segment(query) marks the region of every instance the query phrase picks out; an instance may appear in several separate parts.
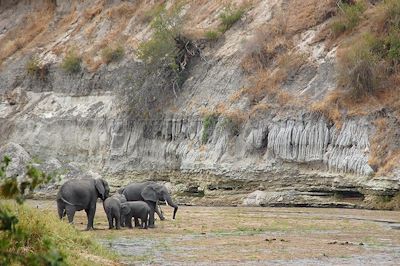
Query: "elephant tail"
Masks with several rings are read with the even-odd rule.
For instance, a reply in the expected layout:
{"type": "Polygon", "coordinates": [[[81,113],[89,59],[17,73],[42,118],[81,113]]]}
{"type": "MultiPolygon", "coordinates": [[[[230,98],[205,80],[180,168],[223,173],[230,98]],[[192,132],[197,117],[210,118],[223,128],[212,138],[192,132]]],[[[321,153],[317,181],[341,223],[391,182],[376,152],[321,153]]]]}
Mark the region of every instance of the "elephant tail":
{"type": "Polygon", "coordinates": [[[72,202],[67,201],[66,199],[61,196],[58,198],[65,203],[72,206],[76,206],[77,205],[70,203],[72,202]]]}

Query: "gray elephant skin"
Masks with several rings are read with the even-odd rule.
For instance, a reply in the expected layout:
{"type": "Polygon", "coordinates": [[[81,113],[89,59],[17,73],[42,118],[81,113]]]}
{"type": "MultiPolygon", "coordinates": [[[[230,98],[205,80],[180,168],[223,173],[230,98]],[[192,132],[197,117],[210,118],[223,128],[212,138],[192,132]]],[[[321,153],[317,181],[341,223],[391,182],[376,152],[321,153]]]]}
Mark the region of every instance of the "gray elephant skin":
{"type": "Polygon", "coordinates": [[[107,217],[109,224],[109,229],[115,228],[114,227],[114,219],[115,221],[115,227],[116,229],[120,229],[121,225],[124,225],[123,221],[121,218],[121,203],[123,203],[127,201],[124,195],[117,193],[112,196],[107,198],[103,203],[104,210],[107,216],[107,217]]]}
{"type": "Polygon", "coordinates": [[[141,224],[140,227],[144,229],[147,229],[148,225],[148,219],[151,210],[149,206],[146,202],[142,201],[127,201],[129,202],[122,203],[121,206],[122,219],[124,220],[126,225],[128,228],[132,228],[132,218],[139,219],[141,220],[141,224]]]}
{"type": "Polygon", "coordinates": [[[104,201],[109,195],[109,186],[107,182],[103,179],[84,178],[86,179],[73,179],[68,181],[61,186],[56,199],[58,209],[58,213],[61,220],[66,214],[69,222],[72,223],[76,211],[85,210],[88,219],[87,230],[93,229],[93,223],[96,210],[96,204],[97,198],[100,198],[104,201]]]}
{"type": "Polygon", "coordinates": [[[150,228],[154,228],[154,212],[156,212],[160,215],[157,209],[157,202],[160,200],[166,201],[168,205],[174,208],[173,219],[175,219],[176,214],[178,207],[172,200],[170,195],[166,187],[155,182],[151,181],[146,181],[148,182],[134,183],[130,184],[125,187],[120,189],[119,192],[125,196],[128,201],[144,201],[148,204],[150,208],[149,225],[150,228]]]}

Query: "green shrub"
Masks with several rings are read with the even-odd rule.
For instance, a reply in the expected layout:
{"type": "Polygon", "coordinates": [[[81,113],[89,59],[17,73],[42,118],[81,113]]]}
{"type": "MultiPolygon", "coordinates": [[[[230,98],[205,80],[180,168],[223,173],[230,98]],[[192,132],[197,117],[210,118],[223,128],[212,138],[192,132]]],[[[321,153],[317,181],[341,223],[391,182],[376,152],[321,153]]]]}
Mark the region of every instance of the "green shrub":
{"type": "Polygon", "coordinates": [[[66,223],[61,221],[52,213],[27,207],[23,205],[26,191],[32,192],[35,188],[44,183],[49,182],[52,178],[36,168],[28,165],[26,170],[26,174],[23,182],[19,183],[16,176],[7,177],[6,171],[11,159],[6,156],[0,163],[0,265],[70,265],[87,265],[94,262],[89,258],[95,254],[104,257],[115,257],[110,253],[105,251],[88,236],[84,236],[73,227],[66,223]],[[90,256],[81,256],[85,254],[90,256]],[[3,199],[11,199],[6,201],[3,199]]]}
{"type": "Polygon", "coordinates": [[[210,41],[214,41],[218,39],[220,35],[217,31],[211,30],[209,30],[204,33],[206,34],[204,34],[206,39],[210,41]]]}
{"type": "Polygon", "coordinates": [[[358,1],[357,3],[351,4],[340,2],[339,5],[339,10],[340,14],[336,21],[335,21],[331,24],[331,28],[334,34],[338,35],[346,31],[354,29],[359,23],[361,19],[361,17],[366,8],[365,3],[362,1],[358,1]]]}
{"type": "Polygon", "coordinates": [[[152,38],[145,42],[140,43],[138,49],[138,57],[148,65],[153,65],[153,67],[158,67],[164,65],[171,66],[173,69],[175,65],[175,59],[178,55],[175,38],[179,36],[181,32],[181,27],[182,21],[179,15],[180,7],[178,6],[169,11],[166,10],[163,5],[162,8],[153,19],[151,23],[151,27],[154,32],[152,38]]]}
{"type": "Polygon", "coordinates": [[[363,40],[361,43],[354,45],[339,59],[339,81],[343,86],[348,88],[351,97],[355,99],[368,94],[372,94],[377,88],[379,84],[380,78],[379,58],[371,50],[367,41],[363,40]]]}
{"type": "Polygon", "coordinates": [[[221,23],[220,30],[223,34],[225,32],[233,26],[237,21],[241,19],[245,12],[245,8],[243,7],[238,7],[226,6],[224,10],[219,16],[221,23]]]}
{"type": "Polygon", "coordinates": [[[387,36],[386,43],[386,47],[388,47],[387,56],[390,61],[395,65],[398,65],[400,62],[400,31],[393,31],[387,36]]]}
{"type": "Polygon", "coordinates": [[[209,138],[213,131],[218,121],[218,115],[214,113],[212,114],[210,114],[204,117],[203,122],[203,129],[201,141],[203,144],[207,143],[209,138]]]}
{"type": "Polygon", "coordinates": [[[242,121],[239,117],[229,116],[224,116],[221,123],[221,128],[228,131],[230,135],[237,136],[239,135],[242,123],[242,121]]]}
{"type": "Polygon", "coordinates": [[[79,73],[81,70],[81,64],[82,60],[81,57],[78,56],[75,51],[71,50],[72,51],[69,51],[63,60],[62,65],[61,63],[61,68],[66,72],[73,74],[79,73]]]}
{"type": "Polygon", "coordinates": [[[103,49],[101,53],[103,61],[107,64],[111,63],[112,62],[116,62],[122,59],[124,54],[124,49],[122,46],[118,46],[115,48],[107,47],[103,49]]]}
{"type": "Polygon", "coordinates": [[[26,64],[26,69],[27,73],[31,76],[36,76],[40,69],[40,64],[39,60],[37,56],[34,56],[28,60],[26,64]]]}
{"type": "Polygon", "coordinates": [[[385,0],[384,2],[385,12],[386,12],[385,16],[385,20],[388,22],[389,26],[398,30],[400,30],[400,1],[396,0],[385,0]]]}

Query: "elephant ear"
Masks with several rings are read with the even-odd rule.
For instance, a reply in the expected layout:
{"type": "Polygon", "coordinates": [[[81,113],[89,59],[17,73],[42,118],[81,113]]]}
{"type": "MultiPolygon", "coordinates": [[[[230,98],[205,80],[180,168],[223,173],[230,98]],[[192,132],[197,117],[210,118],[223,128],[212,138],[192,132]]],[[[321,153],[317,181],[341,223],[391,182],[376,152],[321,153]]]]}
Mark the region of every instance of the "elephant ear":
{"type": "Polygon", "coordinates": [[[158,201],[157,193],[154,186],[150,184],[151,185],[146,186],[141,193],[141,195],[145,201],[146,200],[156,202],[158,201]]]}
{"type": "Polygon", "coordinates": [[[103,184],[103,181],[100,179],[96,179],[95,181],[95,185],[96,189],[98,192],[102,200],[103,199],[104,201],[105,197],[105,188],[103,184]]]}
{"type": "Polygon", "coordinates": [[[126,215],[129,214],[130,210],[129,206],[127,204],[123,203],[121,205],[121,213],[122,215],[126,215]]]}

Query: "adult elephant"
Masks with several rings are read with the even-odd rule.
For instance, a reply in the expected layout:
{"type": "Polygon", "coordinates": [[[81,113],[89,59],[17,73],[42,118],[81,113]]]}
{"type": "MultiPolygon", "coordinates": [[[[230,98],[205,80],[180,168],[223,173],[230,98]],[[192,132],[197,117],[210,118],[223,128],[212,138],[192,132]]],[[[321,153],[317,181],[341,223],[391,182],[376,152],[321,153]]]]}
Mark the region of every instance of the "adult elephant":
{"type": "Polygon", "coordinates": [[[109,195],[109,186],[107,182],[103,179],[84,178],[86,179],[73,179],[68,181],[62,185],[57,195],[56,201],[57,201],[58,212],[60,219],[67,215],[69,223],[72,223],[76,211],[85,210],[88,219],[87,230],[93,229],[93,223],[96,210],[96,204],[97,198],[101,198],[104,201],[109,195]]]}
{"type": "Polygon", "coordinates": [[[134,183],[130,184],[123,188],[118,191],[126,197],[127,201],[144,201],[148,204],[150,208],[149,223],[149,228],[154,228],[154,214],[157,210],[157,202],[160,200],[165,200],[169,206],[174,207],[173,218],[174,220],[175,218],[178,207],[172,200],[170,195],[166,187],[155,182],[151,181],[146,181],[148,182],[134,183]]]}

